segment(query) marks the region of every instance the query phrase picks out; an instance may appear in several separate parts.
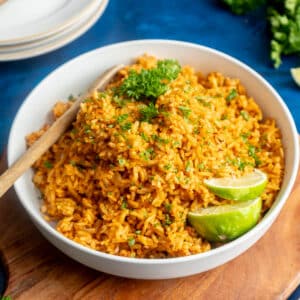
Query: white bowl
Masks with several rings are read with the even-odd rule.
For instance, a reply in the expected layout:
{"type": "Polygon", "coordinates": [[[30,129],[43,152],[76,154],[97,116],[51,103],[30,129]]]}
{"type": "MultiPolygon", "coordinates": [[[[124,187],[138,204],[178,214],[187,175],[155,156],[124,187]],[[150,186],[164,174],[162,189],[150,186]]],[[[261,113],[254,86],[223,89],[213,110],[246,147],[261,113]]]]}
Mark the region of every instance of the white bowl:
{"type": "Polygon", "coordinates": [[[238,256],[251,246],[267,231],[278,215],[289,195],[295,180],[298,168],[299,154],[298,137],[296,128],[290,112],[278,94],[261,76],[241,62],[229,56],[212,49],[191,43],[163,40],[141,40],[116,44],[98,49],[80,56],[63,65],[46,77],[30,94],[24,102],[16,116],[10,134],[8,146],[8,161],[10,166],[25,150],[24,137],[31,132],[36,130],[44,124],[46,117],[54,103],[59,99],[66,99],[71,93],[76,94],[86,90],[90,84],[97,76],[108,68],[119,63],[130,64],[135,57],[148,53],[163,58],[177,58],[181,64],[187,64],[205,73],[211,71],[219,71],[229,76],[240,78],[247,89],[249,95],[253,96],[264,112],[264,116],[275,118],[282,133],[285,155],[285,172],[282,187],[272,207],[258,225],[239,238],[223,246],[204,253],[183,257],[164,259],[142,259],[121,257],[95,251],[80,245],[68,239],[58,232],[49,223],[44,220],[40,211],[40,202],[37,191],[32,182],[32,170],[28,170],[15,184],[15,190],[23,206],[39,230],[47,239],[68,256],[92,268],[108,273],[125,277],[144,279],[160,279],[181,277],[203,272],[221,265],[238,256]]]}

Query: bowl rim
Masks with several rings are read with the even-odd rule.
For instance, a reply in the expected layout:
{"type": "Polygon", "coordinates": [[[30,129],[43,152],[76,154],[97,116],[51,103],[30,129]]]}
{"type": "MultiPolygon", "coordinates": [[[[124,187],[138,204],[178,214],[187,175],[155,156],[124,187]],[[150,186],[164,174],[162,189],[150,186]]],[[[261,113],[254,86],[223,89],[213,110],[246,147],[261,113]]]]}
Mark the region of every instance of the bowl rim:
{"type": "Polygon", "coordinates": [[[258,233],[272,224],[278,215],[290,194],[295,182],[298,171],[299,163],[299,150],[298,135],[295,123],[291,114],[286,104],[276,90],[256,71],[241,61],[221,51],[195,43],[176,40],[164,39],[142,39],[140,40],[133,40],[115,43],[100,47],[82,54],[64,63],[45,76],[31,91],[25,98],[16,115],[13,121],[8,140],[7,155],[8,165],[11,166],[13,162],[13,142],[12,138],[15,130],[16,122],[26,104],[27,100],[35,94],[41,85],[45,83],[49,78],[55,76],[55,73],[84,58],[94,55],[99,52],[106,52],[111,49],[130,46],[158,44],[169,46],[183,46],[209,52],[218,55],[243,69],[262,82],[265,87],[273,94],[288,119],[293,139],[293,145],[296,160],[291,171],[290,179],[281,197],[276,199],[276,205],[273,205],[259,223],[249,231],[238,238],[219,247],[201,253],[185,256],[166,258],[136,258],[119,256],[95,250],[82,245],[64,236],[51,226],[47,221],[43,219],[42,215],[30,208],[22,198],[22,191],[19,187],[17,182],[13,185],[19,200],[31,219],[47,232],[54,238],[71,247],[75,248],[81,252],[100,258],[122,263],[139,264],[163,265],[171,263],[182,263],[210,257],[216,255],[220,255],[258,235],[258,233]]]}

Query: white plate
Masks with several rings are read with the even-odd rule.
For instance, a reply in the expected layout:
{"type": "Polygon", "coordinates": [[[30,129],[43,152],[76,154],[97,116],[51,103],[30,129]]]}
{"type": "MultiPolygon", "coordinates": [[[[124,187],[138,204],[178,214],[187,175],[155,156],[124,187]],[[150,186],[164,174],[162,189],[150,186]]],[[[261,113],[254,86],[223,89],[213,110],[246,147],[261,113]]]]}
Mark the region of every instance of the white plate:
{"type": "Polygon", "coordinates": [[[102,15],[109,1],[110,0],[102,0],[100,4],[96,7],[96,11],[93,11],[93,13],[86,16],[83,21],[72,26],[66,30],[58,34],[47,39],[31,43],[22,44],[22,45],[14,47],[15,46],[0,46],[0,61],[7,61],[18,60],[33,57],[47,53],[55,50],[71,42],[83,34],[95,24],[102,15]]]}
{"type": "Polygon", "coordinates": [[[282,186],[272,207],[257,226],[239,238],[225,245],[207,252],[184,257],[164,259],[141,259],[117,256],[96,251],[83,246],[67,238],[53,228],[43,217],[40,210],[40,202],[37,191],[32,182],[32,170],[28,170],[16,182],[14,186],[21,203],[37,227],[47,239],[63,252],[74,259],[92,268],[115,275],[133,278],[146,279],[157,279],[181,277],[203,272],[216,267],[229,261],[244,252],[258,240],[267,231],[278,215],[289,196],[297,174],[299,157],[299,143],[297,131],[290,112],[279,95],[260,75],[244,64],[231,57],[213,49],[190,43],[164,40],[143,40],[116,44],[92,51],[76,58],[58,68],[43,80],[29,95],[21,107],[14,121],[10,134],[8,146],[8,161],[10,166],[26,149],[24,137],[31,132],[36,130],[43,125],[51,108],[58,99],[67,99],[70,94],[77,94],[86,90],[95,79],[109,67],[119,64],[129,64],[137,56],[147,53],[163,58],[177,58],[181,64],[188,64],[205,74],[212,71],[219,71],[228,76],[240,78],[249,93],[259,104],[265,116],[274,118],[281,130],[285,153],[285,171],[282,186]]]}
{"type": "Polygon", "coordinates": [[[0,45],[13,45],[40,39],[50,36],[64,30],[69,26],[73,25],[86,15],[92,12],[95,8],[103,0],[53,0],[49,1],[33,0],[9,0],[0,6],[0,45]]]}

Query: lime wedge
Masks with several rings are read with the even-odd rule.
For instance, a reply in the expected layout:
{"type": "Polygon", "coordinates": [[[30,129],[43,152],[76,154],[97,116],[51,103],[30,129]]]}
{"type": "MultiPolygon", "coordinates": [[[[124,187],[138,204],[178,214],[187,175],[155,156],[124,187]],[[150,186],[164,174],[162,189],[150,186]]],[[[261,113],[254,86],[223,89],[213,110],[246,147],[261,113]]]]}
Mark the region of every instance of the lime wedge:
{"type": "Polygon", "coordinates": [[[258,198],[262,193],[267,183],[267,175],[263,172],[257,169],[256,169],[251,173],[250,173],[238,178],[233,177],[227,178],[215,178],[204,180],[204,184],[208,187],[210,191],[221,198],[230,200],[243,201],[258,198]]]}
{"type": "Polygon", "coordinates": [[[300,67],[296,67],[298,68],[291,68],[290,71],[293,78],[295,82],[299,87],[300,85],[300,67]]]}
{"type": "Polygon", "coordinates": [[[224,242],[232,240],[240,236],[251,229],[258,221],[260,216],[262,204],[261,198],[257,198],[252,200],[241,202],[231,205],[227,205],[204,208],[197,211],[188,213],[187,218],[189,222],[202,237],[211,242],[224,242]]]}

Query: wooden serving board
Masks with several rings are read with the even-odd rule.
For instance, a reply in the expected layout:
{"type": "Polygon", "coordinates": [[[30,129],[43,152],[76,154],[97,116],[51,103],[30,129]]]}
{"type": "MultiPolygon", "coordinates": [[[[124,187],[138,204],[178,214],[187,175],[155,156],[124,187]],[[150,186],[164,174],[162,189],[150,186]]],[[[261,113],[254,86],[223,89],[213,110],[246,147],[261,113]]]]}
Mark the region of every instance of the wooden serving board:
{"type": "MultiPolygon", "coordinates": [[[[127,299],[223,299],[265,299],[286,299],[300,283],[300,173],[292,193],[280,215],[269,231],[251,248],[243,254],[229,263],[210,271],[198,275],[177,279],[154,281],[125,279],[98,272],[82,265],[67,257],[51,245],[36,229],[19,203],[12,188],[0,201],[0,247],[8,268],[9,278],[8,285],[5,295],[9,295],[14,299],[56,299],[60,300],[69,299],[127,299]]],[[[0,170],[4,171],[5,163],[2,157],[0,170]]]]}

